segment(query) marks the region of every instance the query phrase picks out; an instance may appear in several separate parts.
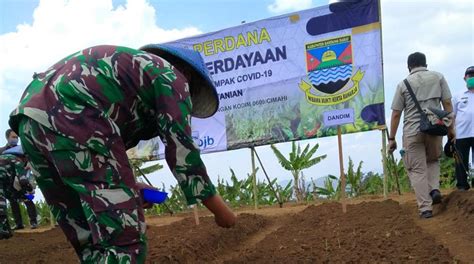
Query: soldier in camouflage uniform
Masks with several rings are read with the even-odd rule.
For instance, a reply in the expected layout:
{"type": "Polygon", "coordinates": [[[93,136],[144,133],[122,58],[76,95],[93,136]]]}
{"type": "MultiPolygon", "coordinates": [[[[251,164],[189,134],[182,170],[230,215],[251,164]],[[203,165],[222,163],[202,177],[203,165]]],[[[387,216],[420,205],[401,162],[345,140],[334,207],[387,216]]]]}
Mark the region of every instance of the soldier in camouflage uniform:
{"type": "Polygon", "coordinates": [[[125,151],[134,146],[140,141],[160,136],[165,144],[165,159],[191,205],[200,201],[214,213],[217,224],[224,227],[231,227],[235,222],[235,216],[218,195],[208,176],[197,146],[192,139],[190,122],[191,116],[208,117],[215,113],[218,105],[217,94],[198,53],[162,45],[150,45],[145,51],[115,46],[96,46],[75,53],[63,59],[44,72],[33,76],[33,80],[24,92],[19,105],[10,116],[10,127],[19,133],[24,149],[31,163],[37,182],[53,212],[54,216],[83,263],[144,263],[146,254],[146,241],[142,199],[125,151]]]}
{"type": "MultiPolygon", "coordinates": [[[[25,198],[26,191],[22,189],[18,190],[15,188],[19,188],[22,186],[17,186],[13,184],[4,188],[12,190],[12,194],[8,198],[12,212],[12,213],[16,226],[12,229],[17,230],[24,228],[22,216],[21,215],[19,202],[21,201],[26,205],[28,215],[30,219],[30,225],[33,229],[37,228],[37,214],[35,204],[31,201],[25,198]]],[[[2,154],[6,151],[8,151],[16,148],[20,148],[21,156],[24,156],[20,146],[18,144],[18,135],[11,129],[7,129],[5,132],[5,136],[7,143],[5,146],[0,148],[0,154],[2,154]]],[[[17,175],[19,176],[17,180],[21,180],[23,182],[30,182],[26,180],[28,175],[24,174],[25,175],[17,175]]],[[[13,175],[11,178],[15,178],[13,175]]]]}
{"type": "MultiPolygon", "coordinates": [[[[19,157],[15,155],[11,154],[0,154],[0,239],[7,239],[12,236],[12,232],[9,223],[8,223],[6,199],[12,200],[13,195],[13,183],[16,177],[21,177],[26,175],[25,160],[23,160],[19,157]]],[[[24,180],[20,183],[24,186],[24,180]]]]}

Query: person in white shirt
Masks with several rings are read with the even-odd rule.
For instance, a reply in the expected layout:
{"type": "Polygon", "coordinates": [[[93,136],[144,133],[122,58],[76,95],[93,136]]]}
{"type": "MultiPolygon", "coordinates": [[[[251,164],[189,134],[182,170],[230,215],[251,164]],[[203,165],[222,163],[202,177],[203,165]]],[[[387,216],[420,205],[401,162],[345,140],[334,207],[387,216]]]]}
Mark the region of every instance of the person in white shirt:
{"type": "MultiPolygon", "coordinates": [[[[456,179],[457,181],[456,186],[458,190],[466,190],[470,189],[469,183],[467,177],[469,166],[468,168],[469,154],[470,150],[474,152],[474,66],[471,66],[466,69],[464,79],[466,83],[467,90],[453,97],[453,110],[455,115],[456,135],[455,145],[462,162],[456,162],[456,179]]],[[[471,183],[472,187],[474,187],[474,178],[471,183]]]]}

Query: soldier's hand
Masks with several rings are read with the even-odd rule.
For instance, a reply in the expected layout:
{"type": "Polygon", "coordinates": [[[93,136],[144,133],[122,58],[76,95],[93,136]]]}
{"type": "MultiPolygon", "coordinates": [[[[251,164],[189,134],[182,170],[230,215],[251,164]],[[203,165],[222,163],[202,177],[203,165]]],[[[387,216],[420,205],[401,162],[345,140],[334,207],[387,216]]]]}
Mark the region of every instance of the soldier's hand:
{"type": "Polygon", "coordinates": [[[229,228],[235,225],[236,221],[236,217],[234,213],[233,215],[233,212],[229,210],[228,212],[223,213],[216,215],[215,216],[215,221],[218,226],[225,228],[229,228]]]}
{"type": "Polygon", "coordinates": [[[136,189],[139,194],[142,201],[142,208],[147,209],[151,208],[153,207],[153,203],[146,202],[143,198],[143,194],[142,190],[147,189],[158,190],[158,189],[150,185],[144,183],[138,182],[137,182],[135,186],[136,186],[136,189]]]}
{"type": "Polygon", "coordinates": [[[215,221],[218,226],[226,228],[229,228],[235,225],[236,221],[236,217],[232,210],[227,206],[219,195],[215,195],[201,202],[213,213],[215,217],[215,221]]]}

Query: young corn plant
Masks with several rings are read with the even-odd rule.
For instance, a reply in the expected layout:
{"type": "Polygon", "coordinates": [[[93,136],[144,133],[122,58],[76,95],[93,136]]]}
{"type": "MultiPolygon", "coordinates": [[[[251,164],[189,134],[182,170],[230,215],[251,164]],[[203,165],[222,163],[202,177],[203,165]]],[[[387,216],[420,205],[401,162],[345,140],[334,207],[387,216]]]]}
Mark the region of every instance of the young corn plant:
{"type": "Polygon", "coordinates": [[[220,179],[218,182],[218,186],[217,188],[224,201],[228,203],[233,207],[244,206],[252,204],[253,199],[253,193],[252,178],[250,175],[245,179],[239,180],[236,175],[232,168],[230,169],[231,175],[230,179],[230,183],[226,180],[224,185],[224,179],[220,179]]]}
{"type": "Polygon", "coordinates": [[[389,192],[396,192],[397,190],[396,178],[398,174],[398,179],[400,187],[401,192],[408,192],[411,190],[411,186],[404,164],[402,160],[393,159],[387,159],[388,177],[387,185],[388,191],[389,192]]]}
{"type": "MultiPolygon", "coordinates": [[[[20,214],[22,218],[23,225],[26,226],[27,226],[29,221],[27,220],[29,219],[28,216],[26,209],[26,206],[21,202],[19,202],[20,214]]],[[[8,206],[8,212],[7,214],[12,217],[9,217],[10,226],[15,226],[15,222],[14,221],[12,212],[11,207],[12,206],[8,206]]]]}
{"type": "Polygon", "coordinates": [[[382,194],[383,192],[383,176],[377,173],[369,172],[368,173],[364,175],[361,185],[362,193],[365,194],[371,195],[382,194]]]}
{"type": "Polygon", "coordinates": [[[293,195],[293,190],[292,186],[293,182],[291,179],[284,188],[280,184],[276,183],[276,179],[274,179],[275,184],[278,194],[281,199],[283,203],[286,202],[290,201],[293,195]]]}
{"type": "MultiPolygon", "coordinates": [[[[230,169],[231,175],[230,182],[218,178],[218,183],[217,190],[224,200],[233,207],[248,206],[253,204],[255,199],[253,191],[253,176],[249,173],[246,178],[239,180],[232,169],[230,169]]],[[[256,185],[257,189],[257,196],[256,198],[259,205],[272,205],[278,202],[277,196],[273,191],[270,184],[263,181],[258,180],[256,185]]],[[[277,184],[277,179],[273,179],[271,184],[276,187],[277,193],[284,199],[288,199],[288,189],[292,189],[288,185],[284,188],[277,184]]]]}
{"type": "Polygon", "coordinates": [[[350,197],[354,197],[359,196],[362,192],[362,185],[361,187],[363,174],[361,170],[363,162],[361,161],[360,161],[356,171],[355,169],[354,171],[354,164],[351,158],[349,156],[349,160],[348,171],[346,175],[348,184],[350,187],[350,191],[349,195],[350,197]]]}
{"type": "Polygon", "coordinates": [[[456,166],[454,157],[453,159],[448,157],[443,153],[440,160],[440,187],[446,189],[447,189],[455,187],[455,166],[456,166]]]}
{"type": "MultiPolygon", "coordinates": [[[[40,226],[49,225],[51,224],[51,213],[50,208],[46,202],[44,201],[36,201],[35,204],[36,209],[37,213],[37,221],[40,226]]],[[[29,216],[28,216],[26,207],[23,202],[19,202],[20,213],[22,218],[22,221],[24,226],[28,226],[30,221],[29,216]]],[[[9,206],[8,210],[8,214],[12,217],[9,217],[10,223],[10,224],[14,224],[13,218],[12,216],[11,207],[9,206]]],[[[53,222],[54,224],[54,220],[53,218],[53,222]]]]}
{"type": "MultiPolygon", "coordinates": [[[[292,181],[289,182],[284,188],[279,184],[277,182],[277,178],[276,178],[272,180],[271,185],[274,186],[277,193],[278,197],[281,197],[283,203],[287,202],[291,199],[292,193],[292,187],[291,185],[292,181]]],[[[277,197],[274,193],[269,184],[261,183],[265,186],[263,189],[262,203],[267,205],[271,205],[279,203],[277,197]]]]}
{"type": "Polygon", "coordinates": [[[324,181],[324,185],[323,187],[319,187],[315,186],[316,190],[315,189],[316,194],[326,198],[326,199],[333,200],[339,200],[340,196],[340,192],[341,184],[340,179],[333,175],[328,175],[324,181]],[[336,188],[333,186],[336,185],[336,188]]]}
{"type": "Polygon", "coordinates": [[[39,201],[35,203],[38,215],[38,224],[41,225],[50,225],[55,223],[55,219],[52,219],[53,216],[52,215],[49,205],[44,201],[39,201]]]}

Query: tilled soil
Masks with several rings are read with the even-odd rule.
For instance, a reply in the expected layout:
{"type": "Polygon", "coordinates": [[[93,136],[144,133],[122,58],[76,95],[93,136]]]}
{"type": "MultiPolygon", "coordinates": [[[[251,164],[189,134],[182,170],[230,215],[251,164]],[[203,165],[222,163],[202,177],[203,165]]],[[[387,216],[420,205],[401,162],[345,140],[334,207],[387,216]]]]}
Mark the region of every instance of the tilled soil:
{"type": "Polygon", "coordinates": [[[290,221],[257,244],[255,250],[230,261],[229,263],[266,262],[282,263],[295,261],[299,263],[362,262],[418,262],[422,261],[433,262],[449,262],[453,259],[445,247],[437,243],[433,237],[423,232],[413,221],[411,215],[403,210],[397,202],[389,200],[382,202],[371,202],[348,206],[346,214],[342,213],[340,204],[330,203],[319,206],[311,206],[296,216],[290,221]]]}
{"type": "Polygon", "coordinates": [[[463,263],[474,263],[474,191],[464,192],[455,191],[446,196],[442,204],[434,208],[435,217],[426,222],[426,221],[417,220],[417,224],[427,232],[431,234],[441,243],[445,245],[449,245],[450,254],[457,260],[463,263]]]}
{"type": "MultiPolygon", "coordinates": [[[[471,249],[474,245],[474,192],[458,193],[454,192],[445,198],[444,203],[435,209],[436,217],[428,220],[418,220],[413,202],[401,205],[394,200],[362,202],[347,205],[347,213],[343,213],[339,203],[326,203],[315,206],[288,208],[268,208],[239,214],[238,224],[230,229],[223,229],[216,226],[212,217],[201,217],[200,226],[195,226],[193,218],[187,217],[181,220],[162,219],[165,224],[157,226],[161,218],[152,218],[147,233],[149,240],[147,262],[152,263],[332,263],[348,262],[377,263],[448,263],[456,260],[467,263],[474,262],[471,249]]],[[[0,241],[0,263],[78,263],[77,257],[65,239],[59,228],[43,232],[29,233],[16,233],[12,239],[0,241]]]]}
{"type": "Polygon", "coordinates": [[[0,264],[27,263],[75,263],[79,261],[73,249],[66,240],[61,229],[55,227],[55,229],[43,232],[27,233],[23,232],[19,233],[15,233],[13,237],[7,240],[0,240],[0,264]]]}
{"type": "Polygon", "coordinates": [[[269,220],[263,216],[247,214],[240,214],[238,222],[235,227],[228,229],[218,228],[211,217],[205,217],[200,220],[200,225],[195,227],[194,219],[190,218],[185,219],[172,225],[157,227],[153,227],[148,230],[149,244],[149,248],[148,261],[155,263],[205,263],[217,260],[234,249],[238,249],[243,246],[242,242],[254,236],[268,225],[269,220]]]}

